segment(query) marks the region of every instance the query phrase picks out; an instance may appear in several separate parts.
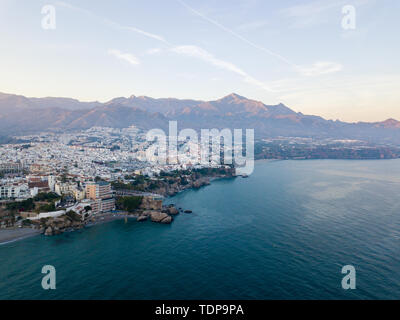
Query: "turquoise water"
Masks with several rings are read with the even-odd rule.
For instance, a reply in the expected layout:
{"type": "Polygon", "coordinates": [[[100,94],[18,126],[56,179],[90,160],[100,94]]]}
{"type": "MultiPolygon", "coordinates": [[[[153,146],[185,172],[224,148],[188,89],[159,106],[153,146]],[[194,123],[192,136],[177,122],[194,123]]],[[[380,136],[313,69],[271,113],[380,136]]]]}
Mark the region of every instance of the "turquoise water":
{"type": "Polygon", "coordinates": [[[171,225],[117,221],[92,227],[86,230],[48,238],[40,236],[0,246],[0,299],[7,299],[274,299],[400,299],[400,160],[362,161],[316,160],[312,161],[291,161],[257,162],[254,174],[246,179],[240,178],[214,181],[211,185],[196,191],[186,191],[168,200],[185,209],[194,210],[192,214],[180,214],[171,225]],[[57,290],[46,291],[41,288],[41,267],[48,264],[55,266],[57,273],[57,290]],[[354,265],[357,272],[357,289],[345,291],[341,287],[341,267],[348,264],[354,265]]]}

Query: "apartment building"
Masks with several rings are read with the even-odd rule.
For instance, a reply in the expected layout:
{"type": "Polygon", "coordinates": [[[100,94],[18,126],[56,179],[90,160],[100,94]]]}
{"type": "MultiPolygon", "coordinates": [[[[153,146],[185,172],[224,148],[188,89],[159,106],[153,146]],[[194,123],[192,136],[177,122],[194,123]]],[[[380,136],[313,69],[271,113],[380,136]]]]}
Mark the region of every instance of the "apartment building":
{"type": "Polygon", "coordinates": [[[16,163],[9,162],[5,163],[0,163],[0,172],[3,173],[18,173],[22,171],[23,169],[23,167],[21,163],[16,163]]]}
{"type": "Polygon", "coordinates": [[[103,213],[112,211],[115,207],[115,200],[113,196],[110,183],[102,181],[98,182],[91,182],[86,185],[86,198],[93,200],[92,209],[93,213],[103,213]]]}
{"type": "Polygon", "coordinates": [[[55,185],[55,193],[56,193],[61,196],[64,195],[74,195],[74,192],[77,187],[78,186],[74,183],[67,182],[63,183],[61,182],[57,182],[55,185]]]}
{"type": "Polygon", "coordinates": [[[112,196],[111,184],[107,182],[101,181],[99,182],[92,182],[87,184],[86,187],[86,198],[92,199],[93,200],[100,199],[104,199],[111,198],[112,196]]]}
{"type": "Polygon", "coordinates": [[[30,196],[30,192],[29,188],[27,184],[21,184],[17,185],[13,184],[8,184],[4,185],[0,185],[0,198],[3,199],[25,199],[29,197],[30,196]]]}

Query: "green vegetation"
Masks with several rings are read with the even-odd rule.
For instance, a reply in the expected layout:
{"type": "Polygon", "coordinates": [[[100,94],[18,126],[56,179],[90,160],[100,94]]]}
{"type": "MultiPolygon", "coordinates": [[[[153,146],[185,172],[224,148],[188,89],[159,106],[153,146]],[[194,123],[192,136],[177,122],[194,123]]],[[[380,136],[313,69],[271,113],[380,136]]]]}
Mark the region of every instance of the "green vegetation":
{"type": "Polygon", "coordinates": [[[21,211],[35,211],[36,213],[45,212],[51,212],[56,210],[55,203],[56,199],[57,201],[61,197],[54,193],[40,193],[33,198],[30,198],[26,200],[20,201],[16,201],[9,203],[5,204],[5,210],[9,212],[10,214],[14,214],[21,211]]]}
{"type": "Polygon", "coordinates": [[[181,177],[181,184],[183,185],[187,185],[189,183],[187,179],[183,177],[182,179],[181,177]]]}
{"type": "Polygon", "coordinates": [[[138,176],[128,176],[131,178],[136,179],[132,182],[127,184],[120,181],[117,181],[111,182],[111,185],[114,190],[128,190],[145,191],[146,189],[147,184],[150,180],[149,178],[141,175],[136,175],[138,176]]]}
{"type": "Polygon", "coordinates": [[[33,199],[35,200],[33,201],[45,201],[50,202],[55,200],[59,200],[61,198],[58,194],[50,192],[51,193],[40,193],[36,195],[33,199]]]}
{"type": "Polygon", "coordinates": [[[56,210],[55,204],[53,203],[48,203],[50,204],[46,204],[36,205],[35,210],[35,212],[39,213],[44,212],[52,212],[56,210]]]}
{"type": "Polygon", "coordinates": [[[122,182],[118,181],[115,181],[111,182],[111,185],[114,190],[134,190],[134,186],[131,184],[126,184],[122,182]]]}
{"type": "Polygon", "coordinates": [[[116,205],[117,209],[123,210],[127,211],[131,213],[138,209],[140,205],[142,202],[143,197],[139,196],[127,196],[125,197],[121,197],[117,199],[116,205]]]}
{"type": "Polygon", "coordinates": [[[73,211],[68,211],[66,214],[66,216],[70,218],[73,221],[80,221],[82,220],[81,216],[73,211]]]}
{"type": "Polygon", "coordinates": [[[182,170],[176,170],[169,172],[165,172],[161,171],[159,175],[152,178],[141,175],[128,175],[124,178],[128,180],[134,180],[127,183],[122,182],[124,181],[117,181],[111,182],[112,188],[115,190],[125,190],[158,193],[163,193],[167,189],[171,187],[188,186],[196,180],[205,177],[228,176],[232,176],[233,172],[232,168],[202,168],[204,169],[182,170]]]}
{"type": "Polygon", "coordinates": [[[12,212],[19,211],[28,211],[33,210],[35,206],[34,202],[32,198],[26,200],[18,202],[14,202],[6,204],[6,209],[9,211],[14,211],[12,212]]]}

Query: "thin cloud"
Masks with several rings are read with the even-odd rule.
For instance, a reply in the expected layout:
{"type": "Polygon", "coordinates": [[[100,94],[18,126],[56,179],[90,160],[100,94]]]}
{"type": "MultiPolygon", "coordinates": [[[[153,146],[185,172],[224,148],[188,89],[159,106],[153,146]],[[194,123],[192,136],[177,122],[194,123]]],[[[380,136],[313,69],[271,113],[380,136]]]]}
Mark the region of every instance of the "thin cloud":
{"type": "Polygon", "coordinates": [[[66,2],[62,1],[57,1],[56,0],[55,5],[59,6],[73,10],[78,11],[85,14],[90,15],[94,17],[96,17],[97,16],[90,11],[74,5],[72,5],[66,2]]]}
{"type": "Polygon", "coordinates": [[[272,56],[293,67],[297,67],[295,64],[283,56],[268,49],[260,46],[253,42],[245,38],[239,34],[223,25],[216,21],[206,16],[200,12],[191,7],[181,0],[177,0],[179,3],[198,16],[216,26],[222,30],[232,35],[242,41],[259,50],[272,56]]]}
{"type": "Polygon", "coordinates": [[[312,66],[306,67],[308,66],[302,66],[298,67],[298,71],[302,74],[306,76],[315,76],[338,72],[342,70],[343,68],[344,67],[340,64],[335,62],[329,62],[322,61],[314,63],[312,66]]]}
{"type": "Polygon", "coordinates": [[[181,55],[192,57],[202,60],[214,66],[237,74],[241,76],[245,82],[255,85],[263,89],[269,91],[273,91],[270,87],[264,83],[254,78],[241,69],[235,65],[231,63],[217,58],[210,53],[203,49],[197,46],[191,45],[182,45],[184,46],[179,46],[171,48],[171,51],[181,55]]]}
{"type": "MultiPolygon", "coordinates": [[[[87,14],[98,19],[103,23],[117,30],[126,30],[134,32],[166,44],[170,47],[170,50],[176,53],[201,59],[215,66],[235,73],[243,77],[244,81],[257,86],[265,90],[272,91],[271,88],[264,83],[254,78],[233,64],[216,58],[211,54],[199,47],[195,46],[174,46],[161,36],[156,34],[152,33],[133,27],[124,26],[114,21],[100,17],[89,11],[76,6],[71,5],[61,1],[56,2],[56,4],[61,6],[87,14]]],[[[133,54],[125,53],[115,49],[111,49],[108,53],[119,59],[127,61],[132,65],[138,65],[139,61],[133,54]]],[[[157,49],[151,49],[146,53],[151,54],[155,54],[161,52],[161,49],[155,48],[157,49]]]]}
{"type": "Polygon", "coordinates": [[[140,64],[139,60],[133,55],[129,53],[123,53],[120,51],[115,49],[111,49],[107,52],[111,55],[112,55],[118,59],[123,60],[131,64],[132,65],[136,65],[140,64]]]}
{"type": "Polygon", "coordinates": [[[61,1],[58,1],[54,3],[59,6],[80,12],[95,18],[99,20],[103,23],[112,27],[115,29],[121,30],[125,30],[133,32],[144,36],[153,39],[160,41],[164,43],[168,43],[162,36],[149,32],[143,30],[135,27],[127,26],[122,25],[114,21],[99,16],[90,11],[74,5],[61,1]]]}
{"type": "Polygon", "coordinates": [[[148,50],[147,49],[146,54],[153,55],[160,53],[161,53],[162,49],[160,48],[153,48],[148,50]]]}
{"type": "MultiPolygon", "coordinates": [[[[216,21],[206,16],[185,3],[183,0],[177,0],[179,3],[198,16],[216,26],[222,30],[234,36],[240,40],[261,51],[268,54],[293,67],[295,71],[303,75],[308,76],[312,76],[341,71],[343,67],[339,64],[327,62],[318,62],[314,63],[312,67],[306,67],[300,66],[292,62],[285,57],[266,48],[262,47],[251,41],[245,38],[239,34],[216,21]]],[[[307,6],[298,6],[296,7],[292,7],[287,9],[289,15],[296,16],[307,14],[307,10],[311,7],[307,6]]],[[[317,8],[311,9],[315,12],[325,11],[333,5],[326,5],[324,6],[321,5],[317,8]]],[[[363,3],[370,0],[358,0],[363,3]]],[[[336,7],[337,3],[334,4],[336,7]]]]}
{"type": "Polygon", "coordinates": [[[256,21],[245,23],[241,25],[240,25],[235,29],[242,31],[253,31],[264,27],[268,25],[269,23],[268,21],[264,20],[259,20],[261,21],[256,21]]]}
{"type": "MultiPolygon", "coordinates": [[[[117,30],[127,30],[139,34],[167,45],[170,49],[176,53],[197,58],[217,67],[237,74],[241,76],[245,82],[251,84],[268,91],[275,91],[271,87],[251,76],[240,68],[229,62],[217,58],[202,48],[195,46],[174,46],[160,35],[153,33],[134,27],[122,25],[114,21],[98,16],[90,11],[62,1],[57,1],[55,4],[63,7],[83,13],[99,20],[103,23],[117,30]]],[[[304,67],[296,65],[286,58],[278,54],[256,44],[248,40],[234,31],[211,19],[189,6],[183,0],[177,0],[185,7],[197,15],[221,29],[253,47],[275,57],[294,68],[299,73],[306,76],[311,76],[340,71],[341,67],[317,63],[310,67],[304,67]]],[[[124,60],[132,65],[136,65],[140,64],[139,60],[133,55],[129,53],[124,53],[115,49],[111,49],[108,53],[119,59],[124,60]]],[[[155,48],[145,52],[150,55],[160,53],[163,49],[155,48]]],[[[251,26],[246,27],[257,27],[257,22],[251,26]]]]}
{"type": "Polygon", "coordinates": [[[146,37],[157,40],[164,43],[168,43],[162,36],[152,33],[145,31],[135,27],[125,26],[121,25],[118,23],[108,19],[103,19],[104,22],[114,28],[120,30],[125,30],[140,34],[146,37]]]}

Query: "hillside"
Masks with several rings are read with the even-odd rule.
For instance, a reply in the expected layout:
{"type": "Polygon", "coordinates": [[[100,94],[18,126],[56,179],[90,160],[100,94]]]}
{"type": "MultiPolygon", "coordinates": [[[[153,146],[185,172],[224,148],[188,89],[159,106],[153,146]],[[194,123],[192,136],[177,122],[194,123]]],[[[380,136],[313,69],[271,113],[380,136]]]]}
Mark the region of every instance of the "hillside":
{"type": "Polygon", "coordinates": [[[144,129],[157,128],[167,129],[169,120],[177,120],[179,128],[193,128],[197,130],[203,128],[254,128],[256,138],[283,136],[359,139],[383,143],[398,143],[400,139],[400,122],[391,118],[382,122],[367,123],[365,122],[351,123],[323,119],[322,117],[295,112],[284,104],[270,105],[243,97],[234,93],[220,99],[212,101],[182,100],[171,98],[156,99],[142,96],[140,97],[132,96],[128,98],[120,97],[105,103],[95,102],[81,102],[75,99],[63,98],[28,98],[24,96],[0,93],[0,134],[4,136],[50,130],[79,130],[97,126],[121,128],[135,125],[144,129]]]}

